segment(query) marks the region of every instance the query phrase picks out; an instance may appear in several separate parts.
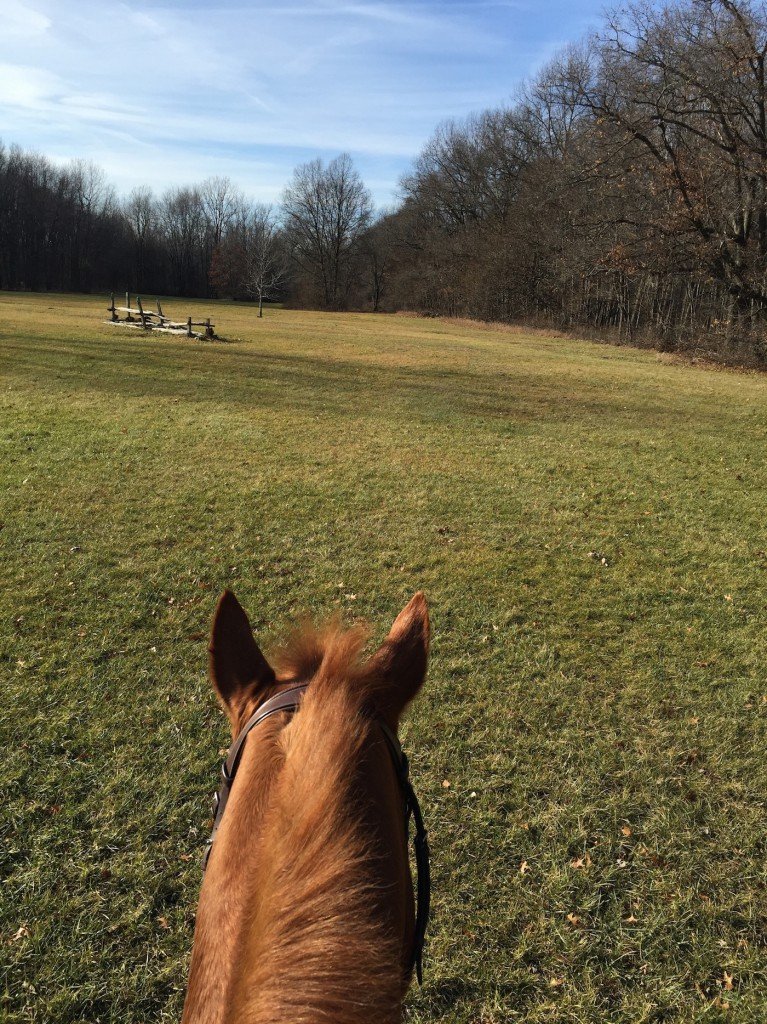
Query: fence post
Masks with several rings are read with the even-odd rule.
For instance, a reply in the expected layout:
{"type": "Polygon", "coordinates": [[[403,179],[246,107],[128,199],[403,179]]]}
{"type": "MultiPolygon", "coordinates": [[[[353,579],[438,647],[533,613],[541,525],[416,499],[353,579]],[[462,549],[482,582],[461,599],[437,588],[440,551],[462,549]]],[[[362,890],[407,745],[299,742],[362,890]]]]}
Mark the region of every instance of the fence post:
{"type": "Polygon", "coordinates": [[[192,337],[192,321],[191,316],[188,317],[187,326],[187,335],[188,337],[192,337]]]}
{"type": "Polygon", "coordinates": [[[119,320],[116,313],[115,302],[115,297],[113,291],[111,294],[111,304],[109,308],[111,314],[111,318],[112,322],[119,320]]]}
{"type": "Polygon", "coordinates": [[[140,319],[141,317],[142,328],[146,329],[146,320],[140,296],[137,296],[137,302],[139,309],[140,319]]]}
{"type": "Polygon", "coordinates": [[[213,329],[210,320],[209,316],[206,321],[206,337],[211,338],[213,337],[213,329]]]}
{"type": "Polygon", "coordinates": [[[130,303],[130,293],[126,291],[125,296],[125,304],[127,309],[126,320],[132,322],[133,318],[131,314],[130,303]]]}

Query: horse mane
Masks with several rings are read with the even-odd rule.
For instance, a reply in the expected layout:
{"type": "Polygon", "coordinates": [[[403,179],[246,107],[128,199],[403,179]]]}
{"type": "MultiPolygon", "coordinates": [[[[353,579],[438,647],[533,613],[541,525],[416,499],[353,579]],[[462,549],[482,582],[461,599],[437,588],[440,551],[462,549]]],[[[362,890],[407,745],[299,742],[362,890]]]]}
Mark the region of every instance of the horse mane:
{"type": "Polygon", "coordinates": [[[360,830],[355,788],[362,753],[375,727],[365,710],[367,698],[377,683],[375,669],[361,660],[367,633],[361,626],[345,632],[336,621],[319,630],[304,627],[273,657],[281,671],[296,679],[312,679],[299,711],[278,737],[284,764],[269,795],[258,852],[259,869],[252,881],[249,918],[238,973],[241,984],[233,994],[230,1020],[239,1024],[318,1024],[325,1021],[334,1024],[389,1024],[397,1019],[406,980],[401,962],[402,936],[393,935],[380,920],[381,894],[370,881],[369,863],[376,854],[360,830]]]}

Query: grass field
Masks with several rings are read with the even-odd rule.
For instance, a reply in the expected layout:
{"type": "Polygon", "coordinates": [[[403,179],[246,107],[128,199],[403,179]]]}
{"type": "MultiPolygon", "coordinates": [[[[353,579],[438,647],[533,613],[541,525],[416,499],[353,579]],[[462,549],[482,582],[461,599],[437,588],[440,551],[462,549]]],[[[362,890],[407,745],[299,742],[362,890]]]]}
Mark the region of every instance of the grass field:
{"type": "MultiPolygon", "coordinates": [[[[403,733],[433,841],[434,909],[424,988],[409,997],[410,1022],[755,1022],[767,1019],[767,541],[765,521],[767,378],[668,363],[655,354],[441,321],[367,315],[325,315],[216,305],[214,320],[230,345],[144,337],[102,325],[106,299],[0,294],[0,624],[2,784],[0,851],[0,1020],[12,1022],[164,1022],[179,1019],[186,979],[210,793],[228,734],[205,677],[206,634],[218,591],[234,588],[267,645],[300,610],[368,618],[379,640],[413,590],[427,591],[435,630],[429,679],[403,733]]],[[[209,314],[213,304],[167,303],[166,312],[209,314]]]]}

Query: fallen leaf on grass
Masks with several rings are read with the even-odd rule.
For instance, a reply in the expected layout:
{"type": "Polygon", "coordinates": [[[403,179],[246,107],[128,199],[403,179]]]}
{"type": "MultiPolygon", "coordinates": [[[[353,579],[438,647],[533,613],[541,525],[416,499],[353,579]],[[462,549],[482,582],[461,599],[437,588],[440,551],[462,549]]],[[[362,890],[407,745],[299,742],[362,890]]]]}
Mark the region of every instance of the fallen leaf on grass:
{"type": "Polygon", "coordinates": [[[556,988],[561,987],[564,983],[564,978],[554,978],[550,979],[549,984],[550,988],[556,988]]]}
{"type": "Polygon", "coordinates": [[[578,927],[581,923],[581,918],[573,913],[568,913],[566,916],[566,920],[574,927],[578,927]]]}
{"type": "Polygon", "coordinates": [[[632,835],[632,830],[629,826],[625,825],[621,828],[621,832],[623,836],[628,837],[632,835]]]}
{"type": "Polygon", "coordinates": [[[520,866],[519,873],[524,876],[529,870],[529,865],[527,861],[523,860],[520,866]]]}
{"type": "Polygon", "coordinates": [[[31,934],[29,929],[26,925],[22,925],[12,937],[12,941],[17,942],[30,937],[31,934]]]}
{"type": "Polygon", "coordinates": [[[170,930],[170,925],[166,917],[161,915],[157,917],[157,922],[163,930],[170,930]]]}
{"type": "Polygon", "coordinates": [[[581,858],[575,858],[571,861],[571,865],[574,869],[579,870],[590,867],[592,863],[589,853],[588,852],[581,858]]]}
{"type": "Polygon", "coordinates": [[[726,971],[723,971],[723,980],[722,984],[725,991],[733,991],[733,976],[726,971]]]}

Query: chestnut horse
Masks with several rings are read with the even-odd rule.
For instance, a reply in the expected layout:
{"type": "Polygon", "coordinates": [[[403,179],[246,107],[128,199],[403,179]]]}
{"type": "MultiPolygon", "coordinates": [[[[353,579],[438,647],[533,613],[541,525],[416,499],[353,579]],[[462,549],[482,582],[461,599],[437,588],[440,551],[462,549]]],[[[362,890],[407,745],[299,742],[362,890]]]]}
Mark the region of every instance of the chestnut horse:
{"type": "Polygon", "coordinates": [[[364,630],[328,627],[323,631],[304,630],[275,655],[273,669],[256,644],[247,616],[231,592],[223,593],[215,613],[210,648],[210,676],[231,723],[233,738],[256,722],[238,754],[237,775],[216,831],[199,900],[190,977],[181,1024],[390,1024],[401,1020],[403,999],[411,979],[414,951],[415,912],[403,804],[403,780],[391,748],[404,707],[417,695],[426,673],[430,625],[424,596],[418,592],[397,618],[380,650],[363,660],[364,630]],[[307,683],[295,710],[280,709],[290,690],[307,683]],[[274,712],[259,718],[257,709],[277,706],[274,712]]]}

